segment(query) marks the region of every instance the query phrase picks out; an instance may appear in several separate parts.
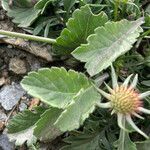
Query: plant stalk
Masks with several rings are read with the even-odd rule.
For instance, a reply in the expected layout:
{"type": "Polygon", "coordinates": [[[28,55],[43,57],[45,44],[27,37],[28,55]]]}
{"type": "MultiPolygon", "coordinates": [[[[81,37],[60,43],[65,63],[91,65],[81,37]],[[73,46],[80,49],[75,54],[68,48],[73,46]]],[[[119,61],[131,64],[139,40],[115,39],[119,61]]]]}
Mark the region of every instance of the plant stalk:
{"type": "Polygon", "coordinates": [[[3,35],[5,35],[9,37],[9,36],[12,37],[17,38],[21,38],[34,41],[42,42],[52,44],[56,44],[56,40],[54,39],[48,38],[37,36],[26,34],[14,32],[2,30],[0,30],[0,34],[3,35]]]}
{"type": "Polygon", "coordinates": [[[120,3],[120,0],[115,0],[115,4],[114,13],[114,20],[117,21],[118,19],[118,11],[120,3]]]}

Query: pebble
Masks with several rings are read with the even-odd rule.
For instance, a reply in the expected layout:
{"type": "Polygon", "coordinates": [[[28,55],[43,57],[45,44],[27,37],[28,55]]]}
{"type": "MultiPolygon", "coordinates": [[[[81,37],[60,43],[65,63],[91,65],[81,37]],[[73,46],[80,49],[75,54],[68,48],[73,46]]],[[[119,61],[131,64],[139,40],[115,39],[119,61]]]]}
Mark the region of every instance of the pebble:
{"type": "Polygon", "coordinates": [[[4,85],[6,81],[4,77],[0,78],[0,86],[4,85]]]}
{"type": "Polygon", "coordinates": [[[15,148],[14,144],[9,142],[9,140],[7,136],[8,135],[3,134],[1,135],[0,136],[0,150],[14,150],[15,148]]]}
{"type": "Polygon", "coordinates": [[[7,115],[0,110],[0,121],[5,121],[7,117],[7,115]]]}
{"type": "Polygon", "coordinates": [[[19,110],[20,112],[25,110],[26,108],[27,110],[27,105],[25,103],[21,103],[19,106],[19,110]]]}
{"type": "Polygon", "coordinates": [[[11,110],[13,107],[14,106],[17,104],[20,99],[25,93],[25,92],[19,84],[14,83],[11,85],[7,85],[2,88],[0,92],[0,102],[2,106],[5,110],[11,110]]]}
{"type": "Polygon", "coordinates": [[[25,74],[27,71],[26,62],[25,61],[20,59],[21,58],[11,58],[9,64],[9,70],[12,71],[17,74],[25,74]]]}

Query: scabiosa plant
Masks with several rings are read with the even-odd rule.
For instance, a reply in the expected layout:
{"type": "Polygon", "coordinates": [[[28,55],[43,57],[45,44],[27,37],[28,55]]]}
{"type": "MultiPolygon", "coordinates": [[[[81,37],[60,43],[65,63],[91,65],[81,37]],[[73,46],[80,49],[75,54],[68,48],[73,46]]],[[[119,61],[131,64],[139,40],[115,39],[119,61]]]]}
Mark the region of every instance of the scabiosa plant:
{"type": "Polygon", "coordinates": [[[117,114],[117,116],[118,126],[122,129],[127,131],[127,130],[122,122],[127,121],[133,128],[135,130],[142,135],[147,139],[149,138],[145,133],[138,128],[134,122],[133,123],[132,116],[133,116],[137,117],[141,119],[145,119],[138,113],[143,113],[150,114],[150,110],[143,108],[143,101],[141,100],[150,95],[150,91],[148,91],[144,93],[141,94],[135,89],[138,81],[138,75],[136,74],[131,84],[129,86],[129,82],[133,74],[132,74],[126,78],[126,80],[120,86],[117,81],[117,77],[113,67],[111,64],[111,70],[112,84],[113,88],[109,87],[105,82],[105,84],[107,88],[110,93],[106,93],[106,92],[100,89],[95,86],[95,87],[103,96],[109,100],[109,102],[103,103],[98,103],[97,105],[102,108],[111,108],[112,110],[111,114],[117,114]]]}

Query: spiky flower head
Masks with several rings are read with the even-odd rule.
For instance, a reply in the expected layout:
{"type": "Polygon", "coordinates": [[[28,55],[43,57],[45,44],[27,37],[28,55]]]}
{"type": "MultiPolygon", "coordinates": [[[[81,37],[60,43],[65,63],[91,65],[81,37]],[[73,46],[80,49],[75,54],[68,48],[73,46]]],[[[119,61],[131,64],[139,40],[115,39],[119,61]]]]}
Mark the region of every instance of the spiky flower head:
{"type": "Polygon", "coordinates": [[[114,70],[113,66],[111,64],[111,70],[112,84],[113,88],[110,87],[106,84],[105,84],[109,92],[110,93],[107,93],[100,89],[95,86],[95,87],[103,96],[109,100],[109,102],[105,103],[100,103],[96,104],[100,107],[105,108],[110,108],[112,109],[112,113],[110,114],[117,114],[117,118],[119,127],[124,130],[127,130],[123,124],[122,122],[126,121],[125,120],[138,132],[146,138],[148,139],[149,137],[142,131],[136,126],[131,117],[134,116],[135,116],[141,119],[145,119],[143,117],[139,115],[139,113],[143,113],[150,114],[150,110],[143,108],[143,101],[141,100],[150,95],[150,91],[140,94],[136,89],[136,87],[138,80],[138,75],[136,74],[131,84],[129,86],[129,82],[132,76],[134,76],[131,74],[120,86],[117,81],[117,77],[114,70]]]}

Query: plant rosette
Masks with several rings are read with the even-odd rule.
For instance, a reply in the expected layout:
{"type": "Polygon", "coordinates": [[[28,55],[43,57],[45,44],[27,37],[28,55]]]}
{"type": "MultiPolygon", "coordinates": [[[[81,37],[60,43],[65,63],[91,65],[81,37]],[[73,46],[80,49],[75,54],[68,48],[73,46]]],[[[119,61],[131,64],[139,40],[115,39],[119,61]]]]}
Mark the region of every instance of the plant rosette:
{"type": "Polygon", "coordinates": [[[109,102],[103,103],[98,103],[97,106],[103,108],[111,108],[112,110],[111,114],[117,114],[117,118],[118,126],[122,129],[126,131],[128,131],[124,125],[123,122],[127,121],[133,128],[136,131],[142,135],[147,139],[149,138],[145,133],[138,128],[134,122],[133,123],[132,116],[133,116],[137,117],[141,119],[145,119],[138,113],[141,113],[150,114],[150,110],[143,108],[143,101],[141,100],[150,95],[150,91],[148,91],[144,93],[141,94],[135,89],[138,81],[138,75],[136,74],[131,84],[129,86],[129,82],[133,74],[132,74],[126,78],[124,82],[120,85],[118,84],[117,77],[114,70],[113,66],[111,64],[111,69],[112,75],[111,73],[112,79],[112,84],[113,88],[109,87],[105,82],[105,84],[107,88],[110,93],[106,93],[106,92],[100,89],[94,85],[94,86],[105,98],[109,100],[109,102]]]}

